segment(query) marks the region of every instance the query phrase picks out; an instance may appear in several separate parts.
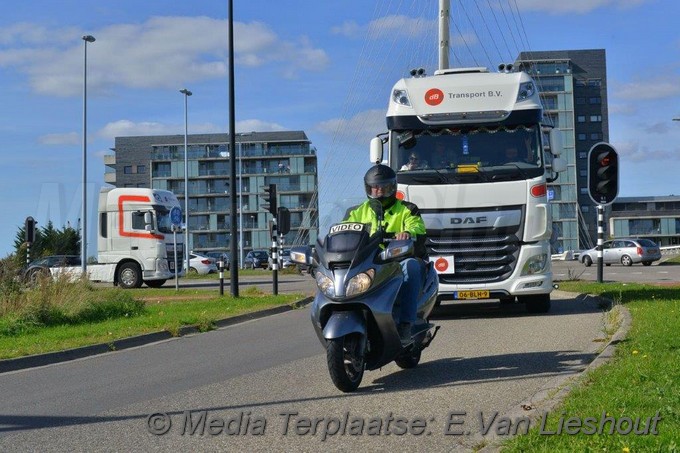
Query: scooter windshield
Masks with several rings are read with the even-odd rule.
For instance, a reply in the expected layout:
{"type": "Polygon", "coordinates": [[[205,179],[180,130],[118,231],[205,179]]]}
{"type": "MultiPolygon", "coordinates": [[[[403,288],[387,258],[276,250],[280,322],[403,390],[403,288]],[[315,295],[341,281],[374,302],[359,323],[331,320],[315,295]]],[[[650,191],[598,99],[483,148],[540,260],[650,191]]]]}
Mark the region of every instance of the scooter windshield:
{"type": "Polygon", "coordinates": [[[368,238],[369,231],[368,226],[360,223],[340,223],[332,226],[326,239],[325,247],[328,252],[335,253],[344,253],[357,250],[360,246],[364,238],[368,238]]]}

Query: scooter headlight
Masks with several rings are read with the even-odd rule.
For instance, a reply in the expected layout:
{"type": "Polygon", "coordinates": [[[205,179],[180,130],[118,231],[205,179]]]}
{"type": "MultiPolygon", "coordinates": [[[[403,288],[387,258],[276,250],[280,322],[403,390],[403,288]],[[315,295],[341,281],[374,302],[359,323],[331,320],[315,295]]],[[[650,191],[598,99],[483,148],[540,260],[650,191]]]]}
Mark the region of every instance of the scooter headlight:
{"type": "Polygon", "coordinates": [[[531,275],[542,272],[545,268],[547,263],[547,254],[540,254],[531,257],[527,260],[523,267],[521,275],[531,275]]]}
{"type": "Polygon", "coordinates": [[[347,297],[352,296],[366,292],[370,287],[375,273],[375,269],[370,269],[363,273],[358,274],[350,279],[351,280],[347,283],[346,292],[347,297]]]}
{"type": "Polygon", "coordinates": [[[329,297],[335,297],[335,292],[333,282],[332,280],[321,272],[316,272],[316,279],[317,285],[320,291],[324,294],[329,297]]]}

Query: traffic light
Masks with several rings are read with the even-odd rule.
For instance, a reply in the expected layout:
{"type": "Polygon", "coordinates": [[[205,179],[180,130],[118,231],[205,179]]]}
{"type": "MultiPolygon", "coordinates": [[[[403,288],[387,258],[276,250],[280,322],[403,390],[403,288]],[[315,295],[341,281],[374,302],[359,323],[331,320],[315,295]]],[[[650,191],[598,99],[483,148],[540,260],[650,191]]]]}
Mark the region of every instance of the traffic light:
{"type": "Polygon", "coordinates": [[[264,203],[261,203],[261,208],[262,208],[270,212],[273,216],[277,216],[277,197],[276,184],[270,184],[264,187],[265,196],[264,203]]]}
{"type": "Polygon", "coordinates": [[[35,222],[34,218],[30,216],[26,218],[25,223],[25,243],[26,241],[29,245],[32,244],[35,240],[35,226],[36,222],[35,222]]]}
{"type": "Polygon", "coordinates": [[[618,155],[616,151],[610,144],[602,142],[595,145],[590,149],[588,156],[588,192],[590,197],[595,204],[602,205],[610,205],[618,195],[619,183],[619,168],[618,155]]]}
{"type": "Polygon", "coordinates": [[[283,235],[287,234],[290,230],[290,212],[288,208],[284,207],[279,207],[276,218],[277,220],[277,225],[278,233],[283,235]]]}

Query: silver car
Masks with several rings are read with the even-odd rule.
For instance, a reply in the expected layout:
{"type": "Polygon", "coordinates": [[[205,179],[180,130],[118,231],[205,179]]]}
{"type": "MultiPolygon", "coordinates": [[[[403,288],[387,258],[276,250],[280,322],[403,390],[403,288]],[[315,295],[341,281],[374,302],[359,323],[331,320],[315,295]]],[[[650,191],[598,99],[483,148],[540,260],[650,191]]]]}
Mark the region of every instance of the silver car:
{"type": "MultiPolygon", "coordinates": [[[[646,266],[650,266],[653,262],[661,259],[661,255],[659,247],[652,241],[647,239],[624,238],[603,242],[603,263],[610,265],[616,263],[620,263],[625,266],[630,266],[635,263],[641,263],[646,266]]],[[[597,251],[595,247],[580,254],[579,260],[588,267],[597,262],[597,251]]]]}

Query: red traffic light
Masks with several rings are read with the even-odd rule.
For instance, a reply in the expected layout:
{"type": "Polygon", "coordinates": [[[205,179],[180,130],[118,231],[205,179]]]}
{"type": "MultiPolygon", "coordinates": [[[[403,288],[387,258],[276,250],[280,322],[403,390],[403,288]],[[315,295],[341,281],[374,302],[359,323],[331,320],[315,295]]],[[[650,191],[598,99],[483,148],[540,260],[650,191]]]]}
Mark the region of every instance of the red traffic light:
{"type": "Polygon", "coordinates": [[[591,199],[595,204],[604,205],[611,204],[618,194],[619,187],[618,174],[619,176],[618,157],[616,150],[609,143],[600,142],[593,146],[589,152],[588,157],[588,193],[591,199]]]}

